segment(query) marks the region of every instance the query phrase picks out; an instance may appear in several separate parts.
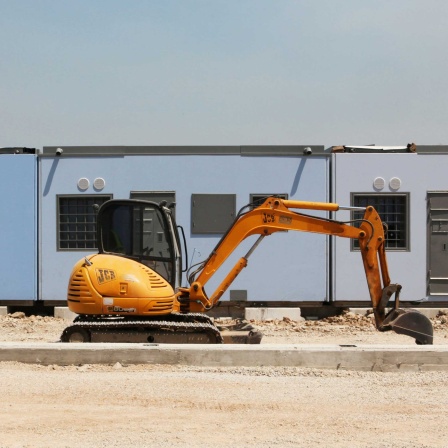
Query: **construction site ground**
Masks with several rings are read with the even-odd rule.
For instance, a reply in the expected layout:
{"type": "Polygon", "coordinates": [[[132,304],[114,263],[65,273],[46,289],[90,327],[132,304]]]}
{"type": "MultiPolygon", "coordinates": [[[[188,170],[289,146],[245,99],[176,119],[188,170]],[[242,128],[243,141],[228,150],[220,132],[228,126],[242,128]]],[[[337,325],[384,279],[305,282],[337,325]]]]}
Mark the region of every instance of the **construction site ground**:
{"type": "MultiPolygon", "coordinates": [[[[446,428],[448,409],[448,374],[442,370],[399,369],[391,371],[365,371],[345,369],[324,369],[290,366],[211,366],[170,364],[129,364],[117,362],[112,364],[82,363],[67,365],[30,363],[0,362],[1,394],[0,447],[13,447],[254,447],[448,447],[448,434],[446,428]]],[[[261,345],[267,349],[276,346],[342,346],[375,345],[401,347],[405,350],[414,345],[411,338],[390,332],[378,333],[369,317],[346,313],[342,316],[313,321],[276,320],[269,322],[252,322],[265,334],[261,345]]],[[[0,317],[0,343],[17,347],[36,344],[55,345],[63,329],[70,322],[63,319],[16,313],[0,317]]],[[[434,345],[442,349],[448,345],[448,316],[442,314],[432,319],[435,331],[434,345]]]]}

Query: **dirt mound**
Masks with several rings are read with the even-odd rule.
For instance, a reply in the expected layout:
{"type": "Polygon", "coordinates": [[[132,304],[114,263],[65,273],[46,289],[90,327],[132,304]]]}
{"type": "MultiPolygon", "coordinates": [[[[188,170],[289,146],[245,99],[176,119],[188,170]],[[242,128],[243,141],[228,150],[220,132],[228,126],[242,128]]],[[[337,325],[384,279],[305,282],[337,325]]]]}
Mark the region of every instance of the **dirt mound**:
{"type": "Polygon", "coordinates": [[[16,313],[0,316],[0,341],[5,342],[53,342],[58,340],[63,329],[68,325],[68,321],[63,319],[46,316],[35,315],[27,316],[22,312],[14,312],[16,313]]]}

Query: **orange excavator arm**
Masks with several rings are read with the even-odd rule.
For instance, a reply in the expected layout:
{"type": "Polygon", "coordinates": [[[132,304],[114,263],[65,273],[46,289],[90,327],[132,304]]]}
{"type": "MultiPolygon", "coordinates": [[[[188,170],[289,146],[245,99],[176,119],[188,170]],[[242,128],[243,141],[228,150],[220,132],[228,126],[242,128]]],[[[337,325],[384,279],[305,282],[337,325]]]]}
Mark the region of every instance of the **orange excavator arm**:
{"type": "Polygon", "coordinates": [[[217,304],[222,296],[239,274],[247,265],[248,259],[263,238],[279,231],[291,230],[316,233],[358,240],[377,328],[381,331],[393,330],[414,337],[418,343],[427,344],[432,342],[432,325],[424,315],[413,310],[402,310],[398,308],[401,285],[391,284],[385,252],[385,236],[383,223],[375,209],[371,206],[365,208],[364,216],[359,222],[359,227],[352,222],[346,223],[296,212],[292,209],[308,210],[337,211],[342,208],[338,204],[287,200],[269,196],[262,205],[246,212],[241,211],[232,225],[209,256],[189,277],[190,287],[179,289],[178,300],[191,311],[203,312],[212,308],[217,304]],[[241,242],[253,234],[260,236],[246,255],[240,258],[215,291],[209,297],[205,291],[205,286],[241,242]],[[386,308],[391,296],[395,296],[395,304],[392,310],[386,313],[386,308]]]}

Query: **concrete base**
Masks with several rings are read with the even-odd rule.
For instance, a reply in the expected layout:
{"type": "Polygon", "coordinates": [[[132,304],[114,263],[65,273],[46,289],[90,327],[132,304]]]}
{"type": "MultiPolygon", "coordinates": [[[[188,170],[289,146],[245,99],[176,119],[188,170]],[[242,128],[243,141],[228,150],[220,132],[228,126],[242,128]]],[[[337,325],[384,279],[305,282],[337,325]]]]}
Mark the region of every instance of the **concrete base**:
{"type": "MultiPolygon", "coordinates": [[[[299,321],[303,320],[300,308],[290,308],[286,307],[282,308],[271,307],[253,308],[233,308],[226,306],[221,306],[212,310],[208,315],[218,318],[219,317],[244,318],[248,320],[256,320],[263,321],[276,319],[281,320],[285,317],[295,321],[299,321]]],[[[54,307],[54,317],[61,318],[71,321],[78,315],[69,310],[68,307],[54,307]]],[[[415,307],[415,309],[422,313],[429,318],[435,318],[440,310],[448,315],[448,308],[425,308],[415,307]]],[[[365,315],[373,309],[367,307],[363,308],[356,308],[354,307],[347,310],[356,314],[365,315]]],[[[0,315],[8,315],[8,306],[0,306],[0,315]]]]}
{"type": "Polygon", "coordinates": [[[68,307],[54,307],[54,317],[59,318],[65,319],[71,321],[73,321],[77,314],[70,311],[68,307]]]}
{"type": "MultiPolygon", "coordinates": [[[[235,316],[230,313],[229,310],[224,307],[220,307],[222,312],[213,317],[243,317],[248,320],[256,320],[263,321],[276,319],[281,320],[285,317],[295,321],[305,320],[301,317],[301,312],[300,308],[248,308],[244,309],[244,316],[235,316]]],[[[66,319],[72,321],[77,315],[69,310],[67,307],[54,307],[54,317],[66,319]]],[[[243,310],[241,310],[242,315],[243,310]]]]}
{"type": "MultiPolygon", "coordinates": [[[[267,307],[259,308],[242,308],[237,312],[230,310],[229,307],[218,307],[219,313],[209,313],[210,316],[219,317],[244,318],[248,320],[257,320],[261,321],[274,320],[281,320],[285,317],[295,321],[300,321],[304,320],[301,314],[301,308],[271,308],[267,307]]],[[[68,307],[54,307],[54,317],[65,319],[72,322],[77,315],[69,310],[68,307]]],[[[441,310],[448,315],[448,308],[422,308],[416,307],[414,308],[429,318],[435,318],[441,310]]],[[[364,316],[373,310],[370,308],[349,308],[347,311],[364,316]]],[[[8,315],[8,306],[0,306],[0,315],[8,315]]]]}
{"type": "Polygon", "coordinates": [[[288,366],[321,369],[400,372],[417,371],[448,371],[448,346],[378,346],[296,345],[196,345],[146,344],[110,344],[100,343],[96,344],[32,343],[0,343],[0,362],[7,361],[48,365],[113,364],[119,362],[124,365],[135,364],[147,364],[184,365],[218,367],[247,366],[288,366]]]}
{"type": "Polygon", "coordinates": [[[301,308],[245,308],[245,320],[256,320],[260,321],[275,320],[283,320],[284,316],[294,321],[299,321],[304,320],[301,316],[301,308]]]}

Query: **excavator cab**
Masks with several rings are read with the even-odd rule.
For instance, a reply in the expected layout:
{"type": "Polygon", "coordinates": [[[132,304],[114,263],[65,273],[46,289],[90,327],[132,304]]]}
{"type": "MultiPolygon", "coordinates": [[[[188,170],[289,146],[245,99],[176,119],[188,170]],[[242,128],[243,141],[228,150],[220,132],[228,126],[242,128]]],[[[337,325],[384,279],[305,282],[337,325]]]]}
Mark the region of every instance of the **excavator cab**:
{"type": "Polygon", "coordinates": [[[182,260],[179,248],[179,234],[172,215],[172,209],[167,207],[165,202],[158,204],[150,201],[114,200],[105,203],[99,210],[97,220],[97,231],[98,249],[100,254],[107,254],[116,255],[132,259],[147,266],[167,280],[175,290],[180,284],[182,260]]]}

